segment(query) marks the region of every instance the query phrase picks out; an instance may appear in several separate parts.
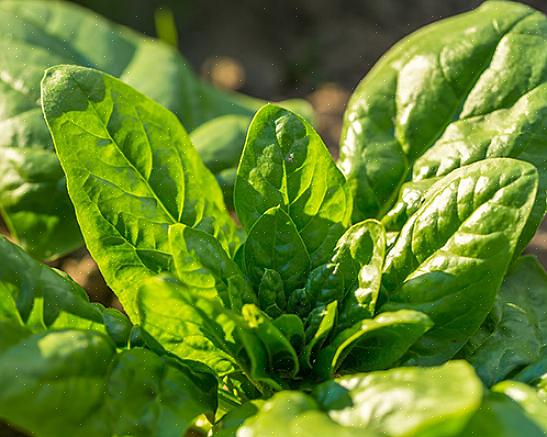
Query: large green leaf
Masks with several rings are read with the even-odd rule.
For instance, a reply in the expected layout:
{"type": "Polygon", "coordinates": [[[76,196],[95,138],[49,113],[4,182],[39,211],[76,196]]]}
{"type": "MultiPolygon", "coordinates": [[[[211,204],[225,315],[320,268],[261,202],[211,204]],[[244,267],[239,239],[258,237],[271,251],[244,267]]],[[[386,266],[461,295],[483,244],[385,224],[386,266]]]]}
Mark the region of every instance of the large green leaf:
{"type": "Polygon", "coordinates": [[[528,256],[517,260],[510,270],[496,298],[494,309],[494,317],[498,320],[492,330],[487,326],[481,327],[481,331],[488,331],[477,333],[474,337],[486,337],[480,346],[465,357],[474,367],[485,384],[489,386],[503,379],[515,370],[528,365],[536,361],[541,357],[542,349],[547,348],[547,276],[543,268],[535,258],[528,256]]]}
{"type": "Polygon", "coordinates": [[[149,350],[137,349],[116,353],[113,344],[101,334],[93,331],[64,330],[40,333],[28,338],[0,353],[0,417],[25,430],[44,437],[64,435],[79,436],[99,436],[124,435],[143,436],[181,435],[189,428],[196,417],[201,414],[213,415],[216,408],[216,380],[212,374],[192,364],[159,357],[149,350]]]}
{"type": "Polygon", "coordinates": [[[395,200],[399,188],[412,172],[412,164],[425,153],[435,159],[425,158],[414,167],[414,173],[423,176],[447,173],[440,168],[452,169],[488,156],[520,156],[520,151],[527,148],[530,155],[545,147],[545,110],[547,100],[543,97],[547,75],[546,62],[547,58],[546,19],[541,13],[521,4],[502,1],[488,1],[474,11],[441,21],[421,29],[392,48],[360,83],[351,99],[346,112],[342,134],[340,167],[348,178],[354,198],[354,220],[383,215],[395,200]]]}
{"type": "Polygon", "coordinates": [[[388,303],[381,307],[383,311],[410,309],[423,312],[433,320],[435,326],[412,347],[408,363],[439,364],[453,356],[479,328],[492,308],[496,294],[509,265],[519,238],[534,203],[538,184],[537,170],[526,162],[503,158],[482,161],[456,170],[435,184],[428,192],[428,199],[404,226],[396,242],[387,255],[383,283],[387,291],[388,303]]]}
{"type": "Polygon", "coordinates": [[[397,437],[424,436],[439,437],[452,436],[464,427],[466,423],[479,407],[482,395],[482,385],[474,373],[472,367],[462,361],[456,361],[434,368],[400,368],[363,374],[350,375],[318,385],[313,392],[323,410],[327,410],[331,419],[344,426],[376,431],[383,435],[397,437]]]}
{"type": "Polygon", "coordinates": [[[45,117],[54,139],[57,153],[67,177],[68,188],[87,246],[111,288],[116,292],[130,317],[137,316],[134,306],[135,294],[143,278],[160,272],[174,270],[168,237],[168,226],[180,222],[214,234],[226,250],[235,250],[237,243],[235,236],[235,225],[225,209],[221,192],[212,174],[206,169],[190,142],[184,129],[172,113],[113,77],[92,69],[72,66],[60,66],[48,70],[42,83],[42,100],[45,117]]]}
{"type": "Polygon", "coordinates": [[[289,111],[273,105],[265,105],[255,116],[248,133],[237,175],[234,197],[236,211],[244,227],[249,230],[266,211],[274,207],[279,207],[291,217],[310,255],[313,268],[329,260],[333,248],[349,223],[350,204],[346,190],[344,177],[337,168],[328,150],[311,125],[302,118],[289,111]]]}

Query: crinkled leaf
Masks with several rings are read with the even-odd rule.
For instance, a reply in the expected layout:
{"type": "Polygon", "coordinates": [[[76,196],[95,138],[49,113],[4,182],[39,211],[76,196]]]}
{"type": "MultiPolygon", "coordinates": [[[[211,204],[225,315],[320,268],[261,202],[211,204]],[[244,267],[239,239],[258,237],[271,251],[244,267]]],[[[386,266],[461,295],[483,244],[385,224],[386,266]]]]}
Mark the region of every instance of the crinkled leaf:
{"type": "Polygon", "coordinates": [[[220,190],[213,177],[203,165],[177,118],[167,110],[115,78],[95,70],[72,66],[60,66],[48,70],[42,82],[42,100],[45,117],[53,137],[58,155],[67,177],[68,188],[87,246],[109,284],[118,295],[130,317],[136,317],[135,300],[136,289],[145,277],[173,269],[167,230],[170,224],[183,223],[214,234],[225,248],[235,250],[235,226],[225,209],[220,190]]]}
{"type": "Polygon", "coordinates": [[[403,184],[400,189],[396,203],[393,206],[382,219],[382,223],[385,227],[387,231],[394,232],[400,231],[411,215],[417,211],[427,197],[426,192],[440,178],[429,178],[419,181],[410,181],[403,184]]]}
{"type": "Polygon", "coordinates": [[[414,345],[409,354],[409,363],[438,364],[453,356],[479,328],[492,308],[495,297],[512,257],[519,238],[534,203],[538,181],[537,171],[529,163],[505,158],[482,161],[456,170],[436,183],[428,193],[428,199],[404,226],[395,244],[387,255],[383,283],[387,291],[388,303],[381,307],[383,311],[410,309],[423,312],[433,320],[435,326],[414,345]]]}
{"type": "Polygon", "coordinates": [[[300,117],[289,111],[273,105],[265,105],[255,116],[249,130],[238,171],[235,188],[235,206],[239,219],[248,232],[264,213],[274,207],[279,207],[290,216],[308,251],[313,267],[323,264],[329,259],[333,248],[349,222],[349,203],[345,186],[345,179],[336,166],[328,150],[311,125],[300,117]]]}
{"type": "MultiPolygon", "coordinates": [[[[351,308],[355,313],[360,312],[369,316],[373,314],[379,288],[383,263],[385,244],[385,236],[382,226],[377,222],[370,220],[351,226],[337,242],[334,252],[329,262],[319,266],[312,270],[307,280],[304,290],[308,300],[312,303],[312,307],[318,307],[323,306],[335,300],[340,302],[347,296],[348,306],[361,307],[361,308],[351,308]],[[358,279],[362,271],[362,281],[358,279]],[[363,288],[358,285],[361,281],[363,288]]],[[[360,319],[359,315],[352,314],[360,319]]]]}
{"type": "MultiPolygon", "coordinates": [[[[518,259],[511,268],[497,296],[495,305],[500,313],[500,320],[479,347],[469,355],[465,357],[474,367],[485,384],[489,386],[503,379],[516,369],[526,366],[538,360],[541,356],[543,348],[547,348],[547,276],[543,268],[535,258],[529,256],[518,259]]],[[[480,333],[474,337],[484,335],[480,333]]]]}
{"type": "MultiPolygon", "coordinates": [[[[383,215],[395,200],[399,187],[411,172],[411,165],[429,149],[431,155],[445,143],[444,150],[436,155],[437,161],[450,165],[457,159],[446,159],[473,144],[480,144],[481,151],[474,153],[465,152],[459,155],[469,163],[487,156],[516,156],[509,149],[534,143],[534,149],[545,146],[544,121],[545,99],[535,99],[534,94],[542,92],[547,75],[545,67],[547,42],[545,38],[546,20],[542,14],[516,2],[489,1],[474,11],[441,21],[418,31],[392,48],[359,84],[346,109],[342,136],[340,166],[347,177],[354,199],[354,220],[383,215]],[[532,113],[530,103],[536,109],[532,113]]],[[[420,172],[421,164],[416,164],[414,172],[420,172]]]]}
{"type": "Polygon", "coordinates": [[[266,268],[262,276],[258,285],[258,302],[261,308],[272,317],[276,317],[282,314],[286,308],[287,301],[282,277],[277,271],[266,268]]]}

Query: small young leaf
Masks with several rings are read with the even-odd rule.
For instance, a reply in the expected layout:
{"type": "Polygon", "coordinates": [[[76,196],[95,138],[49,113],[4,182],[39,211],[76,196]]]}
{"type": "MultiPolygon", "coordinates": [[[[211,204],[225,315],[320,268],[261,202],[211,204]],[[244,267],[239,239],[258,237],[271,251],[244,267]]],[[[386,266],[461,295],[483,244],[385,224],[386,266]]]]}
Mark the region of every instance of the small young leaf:
{"type": "Polygon", "coordinates": [[[346,289],[345,297],[340,312],[340,327],[349,326],[364,318],[369,318],[374,316],[379,295],[386,248],[386,234],[382,225],[374,220],[366,220],[351,227],[338,242],[336,255],[333,261],[339,263],[339,269],[345,277],[346,289]]]}
{"type": "Polygon", "coordinates": [[[314,366],[315,373],[325,379],[331,377],[339,371],[345,373],[370,371],[387,369],[395,364],[420,337],[432,327],[432,321],[424,314],[416,311],[402,310],[391,313],[381,313],[373,319],[366,319],[340,332],[318,354],[317,361],[314,366]]]}
{"type": "MultiPolygon", "coordinates": [[[[311,327],[308,331],[312,336],[307,343],[300,359],[303,367],[307,369],[312,369],[312,365],[315,357],[314,356],[333,330],[336,322],[338,302],[337,301],[333,301],[324,308],[319,308],[322,310],[317,313],[318,319],[317,327],[311,320],[311,327]]],[[[310,334],[307,335],[308,338],[310,334]]]]}
{"type": "Polygon", "coordinates": [[[268,210],[257,220],[251,229],[245,244],[245,265],[249,276],[257,285],[263,276],[266,269],[272,269],[278,272],[283,280],[285,293],[288,299],[293,290],[303,285],[310,268],[310,258],[306,248],[291,218],[278,206],[268,210]]]}
{"type": "Polygon", "coordinates": [[[298,358],[295,351],[290,342],[271,320],[254,305],[248,304],[243,307],[242,314],[247,324],[256,334],[264,346],[268,354],[268,359],[270,368],[274,373],[278,373],[286,377],[295,377],[299,370],[299,365],[298,358]]]}

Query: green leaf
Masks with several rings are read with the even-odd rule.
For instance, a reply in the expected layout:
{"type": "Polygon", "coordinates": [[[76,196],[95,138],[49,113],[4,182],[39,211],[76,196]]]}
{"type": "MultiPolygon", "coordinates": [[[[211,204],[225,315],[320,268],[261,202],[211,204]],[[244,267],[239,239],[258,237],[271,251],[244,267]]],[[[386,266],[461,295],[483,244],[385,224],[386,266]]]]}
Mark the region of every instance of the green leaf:
{"type": "MultiPolygon", "coordinates": [[[[218,116],[239,114],[249,122],[252,116],[265,102],[235,93],[221,91],[202,81],[192,72],[187,61],[174,48],[106,20],[95,13],[68,2],[46,2],[39,0],[2,0],[0,7],[0,57],[3,74],[0,84],[0,96],[5,104],[0,112],[0,150],[3,158],[0,164],[0,210],[12,234],[35,256],[41,258],[54,258],[78,248],[83,242],[66,189],[65,178],[53,149],[53,144],[41,114],[39,85],[44,70],[55,65],[68,64],[97,68],[117,77],[174,112],[189,131],[218,116]]],[[[314,118],[311,106],[303,100],[290,100],[281,103],[308,118],[314,118]]]]}
{"type": "Polygon", "coordinates": [[[165,352],[150,335],[141,328],[133,325],[124,314],[112,308],[105,308],[97,303],[90,303],[87,293],[65,273],[51,268],[38,262],[17,246],[0,236],[0,310],[0,352],[33,334],[48,330],[69,329],[83,329],[107,334],[117,347],[123,348],[131,346],[137,342],[139,346],[153,350],[162,356],[165,352]]]}
{"type": "Polygon", "coordinates": [[[255,305],[247,304],[242,308],[242,315],[250,329],[255,332],[267,351],[269,367],[271,371],[287,378],[291,378],[295,377],[299,370],[299,364],[298,357],[290,341],[277,327],[275,323],[264,313],[259,310],[255,305]]]}
{"type": "Polygon", "coordinates": [[[255,116],[249,129],[236,179],[234,204],[239,218],[245,229],[250,230],[265,212],[274,207],[278,207],[288,214],[295,225],[310,255],[313,267],[323,264],[329,259],[336,242],[349,223],[350,209],[343,176],[337,168],[328,150],[312,126],[300,117],[282,108],[272,105],[265,105],[255,116]]]}
{"type": "Polygon", "coordinates": [[[341,314],[343,322],[347,325],[366,317],[373,316],[380,286],[385,252],[385,233],[381,224],[373,220],[368,220],[350,227],[337,242],[333,255],[329,263],[317,267],[309,274],[303,293],[313,309],[311,314],[316,318],[323,310],[324,306],[334,301],[344,302],[346,307],[341,314]]]}
{"type": "MultiPolygon", "coordinates": [[[[312,397],[300,392],[290,391],[283,391],[275,395],[261,406],[257,414],[247,419],[237,431],[237,435],[244,435],[250,437],[257,437],[266,435],[276,437],[333,435],[340,436],[352,436],[359,435],[365,437],[372,437],[376,434],[341,426],[334,422],[324,413],[320,411],[318,406],[312,397]]],[[[233,434],[222,434],[228,436],[233,434]]]]}
{"type": "Polygon", "coordinates": [[[217,240],[209,234],[182,224],[170,225],[169,232],[169,240],[178,279],[189,289],[198,290],[206,296],[219,296],[227,308],[241,309],[242,303],[254,302],[256,298],[251,287],[237,265],[228,255],[217,240]]]}
{"type": "Polygon", "coordinates": [[[266,269],[271,269],[277,271],[283,280],[285,292],[288,299],[293,290],[303,285],[310,268],[310,259],[306,247],[289,215],[278,206],[266,211],[254,224],[249,233],[244,249],[246,270],[253,283],[259,283],[266,269]]]}
{"type": "Polygon", "coordinates": [[[488,437],[518,437],[522,436],[539,437],[544,437],[545,433],[538,424],[531,420],[524,409],[516,402],[506,395],[499,393],[493,393],[486,396],[478,412],[474,415],[459,437],[475,436],[488,437]]]}
{"type": "Polygon", "coordinates": [[[200,156],[205,164],[214,175],[224,170],[237,167],[244,144],[248,125],[251,121],[250,117],[238,115],[225,115],[211,120],[201,125],[190,133],[190,137],[200,156]]]}
{"type": "Polygon", "coordinates": [[[273,320],[273,323],[278,330],[287,338],[296,352],[300,352],[305,342],[305,335],[303,322],[296,314],[283,314],[273,320]]]}
{"type": "Polygon", "coordinates": [[[542,379],[545,379],[547,383],[547,347],[542,350],[541,358],[535,362],[527,366],[511,378],[515,380],[515,381],[524,382],[531,385],[536,385],[540,384],[542,379]]]}
{"type": "Polygon", "coordinates": [[[485,333],[486,338],[478,348],[465,358],[472,364],[485,384],[489,386],[505,378],[515,370],[528,365],[538,360],[542,353],[542,348],[547,347],[547,275],[535,257],[527,256],[518,259],[505,278],[502,286],[496,297],[495,307],[500,319],[492,332],[485,333]]]}
{"type": "Polygon", "coordinates": [[[146,280],[139,291],[137,298],[141,324],[165,349],[182,358],[201,362],[213,369],[220,377],[236,370],[238,364],[233,361],[236,348],[232,335],[234,328],[234,322],[223,306],[221,300],[184,285],[173,279],[166,277],[157,277],[146,280]]]}
{"type": "MultiPolygon", "coordinates": [[[[444,20],[421,29],[402,41],[389,51],[361,82],[350,100],[344,118],[340,155],[340,167],[348,179],[354,201],[353,213],[354,221],[383,216],[395,201],[399,188],[411,173],[413,163],[429,149],[432,153],[441,144],[454,138],[453,132],[464,126],[459,144],[451,144],[435,157],[450,166],[453,160],[447,158],[458,154],[462,144],[480,143],[488,156],[512,156],[495,150],[504,150],[534,142],[539,149],[545,145],[543,113],[546,100],[537,99],[536,112],[530,112],[531,106],[522,103],[543,87],[547,77],[545,66],[546,54],[546,21],[543,14],[517,3],[490,0],[474,11],[444,20]],[[501,117],[508,121],[502,125],[496,124],[501,117]]],[[[421,165],[414,166],[415,175],[421,165]]],[[[467,151],[459,156],[470,156],[467,151]]]]}
{"type": "Polygon", "coordinates": [[[0,382],[3,389],[0,395],[0,417],[23,429],[40,436],[56,436],[60,434],[76,436],[129,435],[139,436],[162,435],[182,435],[198,415],[206,414],[211,417],[216,407],[216,380],[211,374],[188,363],[172,361],[158,356],[147,350],[133,350],[116,353],[112,343],[99,333],[91,331],[65,330],[37,334],[0,353],[0,382]],[[64,414],[58,414],[61,407],[64,414]]]}
{"type": "Polygon", "coordinates": [[[254,416],[258,412],[260,407],[264,404],[264,400],[253,400],[233,409],[223,416],[221,420],[216,423],[213,430],[215,437],[236,437],[237,431],[247,418],[254,416]]]}
{"type": "Polygon", "coordinates": [[[418,210],[427,197],[427,192],[439,178],[430,178],[419,181],[410,181],[403,184],[400,189],[396,203],[393,206],[382,219],[382,223],[388,231],[395,232],[400,231],[409,218],[418,210]]]}
{"type": "Polygon", "coordinates": [[[334,301],[322,308],[317,308],[322,310],[316,314],[318,319],[316,327],[313,319],[310,323],[311,329],[308,326],[307,337],[311,336],[304,349],[300,359],[302,366],[308,370],[312,369],[315,361],[315,356],[321,347],[333,330],[337,320],[337,314],[338,302],[334,301]]]}
{"type": "Polygon", "coordinates": [[[337,250],[333,262],[338,263],[346,285],[345,296],[340,314],[340,327],[348,326],[365,318],[374,317],[377,301],[379,296],[386,249],[386,235],[383,226],[375,220],[367,220],[350,227],[337,244],[337,250]]]}
{"type": "Polygon", "coordinates": [[[106,402],[111,415],[116,418],[112,434],[121,435],[147,436],[156,435],[182,435],[188,430],[199,415],[206,414],[212,422],[217,403],[217,381],[213,374],[191,362],[178,361],[168,358],[161,358],[144,349],[133,349],[119,354],[109,376],[106,402]]]}
{"type": "Polygon", "coordinates": [[[173,114],[115,78],[95,70],[72,66],[59,66],[47,71],[42,84],[42,100],[45,117],[52,134],[60,161],[67,176],[68,187],[87,246],[111,288],[116,292],[130,317],[136,317],[135,302],[136,289],[145,277],[165,271],[174,271],[167,231],[170,224],[181,223],[202,229],[215,235],[226,249],[236,250],[235,226],[225,209],[220,190],[213,177],[204,166],[191,144],[185,131],[173,114]]]}
{"type": "Polygon", "coordinates": [[[519,404],[530,418],[540,426],[543,431],[547,432],[547,403],[542,402],[538,397],[536,391],[527,385],[519,382],[511,381],[504,381],[495,385],[492,389],[493,392],[502,393],[512,399],[519,404]]]}
{"type": "Polygon", "coordinates": [[[190,137],[193,144],[206,165],[216,177],[219,184],[223,192],[226,205],[233,210],[233,196],[237,170],[237,166],[245,143],[247,128],[251,120],[251,116],[241,115],[233,115],[231,114],[218,117],[204,123],[191,132],[190,137]]]}
{"type": "Polygon", "coordinates": [[[369,371],[386,369],[394,365],[422,335],[432,327],[432,322],[425,314],[415,311],[402,310],[392,313],[381,313],[373,319],[366,319],[340,332],[324,347],[319,351],[313,371],[324,379],[331,377],[337,373],[345,373],[369,371]]]}
{"type": "Polygon", "coordinates": [[[480,406],[482,394],[482,385],[474,373],[472,367],[463,361],[453,361],[440,367],[426,368],[401,368],[364,374],[350,375],[323,383],[315,388],[313,393],[323,410],[328,410],[330,418],[342,425],[379,432],[381,434],[395,437],[426,436],[444,437],[456,434],[480,406]]]}
{"type": "Polygon", "coordinates": [[[428,199],[404,226],[396,242],[386,257],[385,272],[382,280],[387,292],[388,303],[381,307],[383,311],[411,309],[425,313],[434,321],[434,327],[414,345],[409,356],[409,363],[438,364],[453,356],[479,328],[492,308],[495,298],[535,199],[538,181],[537,172],[531,164],[510,159],[500,158],[482,161],[456,170],[436,183],[428,193],[428,199]]]}
{"type": "Polygon", "coordinates": [[[274,270],[266,268],[258,285],[258,301],[261,308],[272,317],[276,317],[282,314],[286,307],[287,301],[285,293],[283,281],[280,274],[274,270]]]}
{"type": "Polygon", "coordinates": [[[4,329],[8,329],[8,325],[14,325],[27,328],[26,333],[37,332],[48,329],[63,328],[79,328],[92,329],[104,332],[105,328],[103,324],[108,315],[100,305],[90,303],[86,292],[66,275],[36,261],[17,246],[0,235],[0,326],[4,329]]]}

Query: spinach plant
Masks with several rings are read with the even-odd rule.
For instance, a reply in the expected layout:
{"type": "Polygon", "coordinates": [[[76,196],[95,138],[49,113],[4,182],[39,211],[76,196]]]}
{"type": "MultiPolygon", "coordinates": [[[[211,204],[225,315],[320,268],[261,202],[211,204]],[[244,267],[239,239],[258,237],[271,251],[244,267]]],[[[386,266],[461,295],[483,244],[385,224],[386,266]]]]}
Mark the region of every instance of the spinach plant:
{"type": "Polygon", "coordinates": [[[493,1],[471,13],[432,25],[389,52],[358,88],[348,108],[341,161],[338,167],[310,122],[289,110],[269,103],[258,110],[248,128],[233,191],[237,225],[226,208],[219,185],[194,148],[177,115],[108,73],[80,66],[60,65],[45,70],[40,100],[85,243],[128,315],[88,302],[85,292],[65,275],[40,264],[9,241],[0,238],[0,417],[38,436],[181,435],[189,429],[218,436],[486,436],[543,436],[547,431],[547,276],[540,263],[521,253],[545,212],[545,134],[541,118],[544,54],[547,47],[547,21],[543,15],[516,3],[493,1]],[[418,169],[438,146],[438,165],[432,174],[418,169]],[[490,82],[511,66],[514,87],[506,80],[490,82]],[[522,62],[504,64],[513,49],[522,62]],[[448,138],[459,131],[458,144],[448,149],[448,138]]]}
{"type": "MultiPolygon", "coordinates": [[[[230,171],[237,163],[242,143],[234,142],[233,138],[241,138],[239,124],[234,125],[230,117],[236,117],[247,125],[253,113],[266,102],[239,94],[221,91],[207,84],[195,76],[185,59],[171,47],[100,18],[95,14],[71,3],[33,0],[1,0],[0,5],[0,59],[2,63],[2,74],[0,80],[0,97],[4,103],[0,109],[0,148],[3,158],[0,163],[0,212],[12,235],[35,257],[43,259],[55,258],[80,247],[83,243],[72,205],[66,191],[65,177],[59,164],[40,107],[40,82],[44,69],[59,64],[73,64],[97,68],[116,76],[174,112],[189,131],[199,127],[207,132],[215,131],[225,133],[214,137],[196,134],[195,141],[202,151],[216,148],[215,163],[210,159],[211,151],[205,156],[207,164],[211,164],[229,193],[234,181],[230,171]]],[[[294,100],[283,103],[310,117],[311,111],[305,102],[294,100]]]]}

